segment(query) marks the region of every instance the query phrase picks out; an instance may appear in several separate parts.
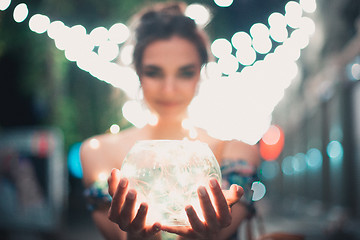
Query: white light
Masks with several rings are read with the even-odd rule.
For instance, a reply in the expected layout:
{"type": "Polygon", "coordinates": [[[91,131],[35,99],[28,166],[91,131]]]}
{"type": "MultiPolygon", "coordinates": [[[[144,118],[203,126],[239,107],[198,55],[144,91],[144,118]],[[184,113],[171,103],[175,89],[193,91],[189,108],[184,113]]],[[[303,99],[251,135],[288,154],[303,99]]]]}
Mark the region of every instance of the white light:
{"type": "Polygon", "coordinates": [[[92,138],[89,143],[90,143],[90,147],[94,149],[98,149],[100,147],[100,143],[98,139],[94,138],[92,138]]]}
{"type": "Polygon", "coordinates": [[[237,51],[236,53],[236,57],[239,62],[240,63],[245,66],[248,65],[250,65],[254,63],[256,59],[256,54],[255,50],[251,47],[246,47],[248,48],[242,48],[242,49],[237,51]]]}
{"type": "Polygon", "coordinates": [[[255,23],[257,24],[253,24],[250,29],[250,35],[254,38],[268,37],[269,35],[269,30],[266,25],[265,25],[261,23],[255,23]]]}
{"type": "MultiPolygon", "coordinates": [[[[92,41],[91,43],[90,38],[86,33],[86,30],[84,26],[80,25],[76,25],[66,30],[64,36],[60,37],[63,37],[65,52],[65,57],[70,61],[77,61],[85,56],[88,56],[90,51],[93,49],[92,41]]],[[[58,39],[56,39],[57,43],[58,39]]]]}
{"type": "Polygon", "coordinates": [[[231,41],[232,45],[237,49],[247,48],[251,46],[252,39],[251,38],[249,34],[245,32],[241,31],[242,32],[237,32],[232,36],[231,41]]]}
{"type": "Polygon", "coordinates": [[[155,221],[168,226],[184,226],[189,225],[188,219],[184,210],[185,206],[192,205],[199,214],[199,218],[203,219],[197,193],[198,186],[205,186],[209,192],[209,182],[210,178],[215,178],[221,185],[221,172],[217,161],[207,144],[198,141],[182,140],[146,140],[142,141],[138,141],[130,150],[123,162],[121,169],[121,175],[129,179],[129,186],[138,192],[136,207],[142,202],[149,202],[149,208],[146,220],[146,225],[152,225],[155,221]],[[131,171],[133,169],[137,171],[131,171]]]}
{"type": "Polygon", "coordinates": [[[222,57],[223,56],[230,55],[232,51],[232,47],[231,43],[227,40],[223,38],[218,38],[220,39],[216,39],[211,45],[211,50],[214,56],[218,58],[222,57]]]}
{"type": "Polygon", "coordinates": [[[32,31],[39,34],[43,33],[47,30],[50,25],[50,20],[47,16],[39,14],[36,14],[32,16],[29,21],[29,26],[32,31]]]}
{"type": "Polygon", "coordinates": [[[121,23],[116,23],[118,24],[114,24],[109,30],[109,39],[113,42],[119,44],[123,43],[124,42],[129,38],[130,34],[130,32],[127,26],[121,23]]]}
{"type": "Polygon", "coordinates": [[[200,4],[192,4],[188,5],[185,11],[185,15],[193,19],[196,23],[197,24],[203,26],[207,24],[210,20],[210,13],[208,9],[204,6],[200,4]]]}
{"type": "Polygon", "coordinates": [[[94,45],[97,46],[98,46],[102,43],[108,40],[109,36],[109,33],[107,29],[103,27],[98,27],[94,29],[90,32],[91,41],[92,40],[94,45]]]}
{"type": "Polygon", "coordinates": [[[269,52],[270,51],[272,47],[272,43],[269,37],[257,37],[259,38],[254,38],[252,43],[254,50],[261,54],[265,54],[269,52]]]}
{"type": "Polygon", "coordinates": [[[305,32],[309,35],[310,35],[314,34],[315,30],[315,25],[314,21],[310,18],[306,17],[302,17],[300,21],[300,23],[299,28],[305,32]]]}
{"type": "Polygon", "coordinates": [[[356,63],[352,65],[351,68],[351,73],[352,77],[356,80],[360,80],[360,64],[356,63]]]}
{"type": "Polygon", "coordinates": [[[259,181],[257,181],[252,183],[251,189],[253,192],[252,200],[255,201],[257,201],[263,198],[266,192],[266,188],[264,184],[259,181]]]}
{"type": "Polygon", "coordinates": [[[274,12],[268,18],[268,22],[270,27],[280,28],[285,27],[287,26],[286,21],[284,15],[280,14],[282,13],[274,12]]]}
{"type": "Polygon", "coordinates": [[[220,68],[223,73],[229,75],[237,71],[237,70],[239,66],[238,61],[235,56],[231,55],[227,55],[227,56],[222,57],[218,60],[218,64],[220,68]]]}
{"type": "Polygon", "coordinates": [[[27,18],[28,14],[28,8],[26,4],[25,3],[21,3],[16,6],[13,13],[13,17],[16,22],[20,23],[24,21],[27,18]]]}
{"type": "Polygon", "coordinates": [[[233,2],[233,0],[214,0],[214,3],[220,7],[229,7],[233,2]]]}
{"type": "Polygon", "coordinates": [[[281,45],[277,46],[274,52],[278,57],[279,55],[279,59],[289,60],[293,61],[297,61],[299,59],[300,55],[300,49],[296,42],[293,41],[288,39],[283,45],[281,45]]]}
{"type": "Polygon", "coordinates": [[[54,34],[55,46],[60,50],[65,50],[71,40],[70,37],[71,37],[70,32],[70,28],[66,26],[65,25],[61,27],[60,24],[57,25],[56,34],[54,30],[54,34]]]}
{"type": "Polygon", "coordinates": [[[4,11],[10,6],[11,0],[0,0],[0,10],[3,11],[4,11]]]}
{"type": "Polygon", "coordinates": [[[285,41],[288,37],[288,31],[285,26],[282,28],[270,27],[270,35],[273,40],[280,43],[285,41]]]}
{"type": "Polygon", "coordinates": [[[110,61],[109,62],[113,60],[118,56],[119,52],[119,50],[118,45],[110,41],[106,41],[106,42],[101,43],[98,50],[98,53],[101,58],[106,61],[110,61]]]}
{"type": "Polygon", "coordinates": [[[299,27],[301,18],[302,16],[302,9],[298,2],[292,1],[290,1],[286,4],[285,9],[285,18],[288,25],[292,28],[294,28],[294,29],[299,27]]]}
{"type": "Polygon", "coordinates": [[[120,132],[120,128],[119,125],[115,124],[113,124],[112,126],[111,124],[110,131],[112,134],[116,134],[120,132]]]}
{"type": "Polygon", "coordinates": [[[219,79],[222,75],[222,73],[219,65],[215,62],[209,62],[203,67],[202,71],[203,77],[206,79],[219,79]]]}
{"type": "Polygon", "coordinates": [[[88,71],[87,72],[91,71],[91,69],[93,69],[99,59],[98,55],[94,52],[92,51],[88,51],[90,52],[85,53],[79,57],[76,61],[77,66],[84,71],[88,71]]]}
{"type": "Polygon", "coordinates": [[[309,42],[309,36],[305,31],[300,29],[296,29],[291,33],[290,40],[293,44],[297,46],[301,49],[303,49],[308,46],[309,42]]]}
{"type": "Polygon", "coordinates": [[[47,32],[48,36],[52,39],[56,39],[64,30],[65,26],[63,22],[59,21],[53,21],[55,22],[51,22],[47,30],[47,32]]]}
{"type": "Polygon", "coordinates": [[[129,65],[131,64],[133,60],[133,56],[134,46],[132,45],[126,45],[128,46],[124,46],[121,50],[120,54],[120,58],[121,62],[125,65],[129,65]]]}
{"type": "Polygon", "coordinates": [[[303,10],[308,13],[312,13],[316,11],[317,5],[315,0],[300,0],[300,2],[299,2],[303,10]]]}
{"type": "Polygon", "coordinates": [[[146,114],[143,108],[138,101],[133,100],[129,100],[131,101],[128,101],[124,104],[122,109],[123,115],[126,119],[136,127],[139,128],[141,128],[147,124],[148,122],[146,114]]]}

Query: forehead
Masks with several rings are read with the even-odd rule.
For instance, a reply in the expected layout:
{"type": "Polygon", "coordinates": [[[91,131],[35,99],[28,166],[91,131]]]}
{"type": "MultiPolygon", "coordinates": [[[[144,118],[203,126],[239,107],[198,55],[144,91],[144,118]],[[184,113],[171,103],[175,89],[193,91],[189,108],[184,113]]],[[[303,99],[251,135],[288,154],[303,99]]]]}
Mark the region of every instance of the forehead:
{"type": "Polygon", "coordinates": [[[177,36],[174,36],[168,39],[157,40],[151,43],[145,48],[142,62],[143,66],[149,65],[166,66],[173,66],[173,67],[191,64],[200,65],[200,57],[195,45],[188,40],[177,36]]]}

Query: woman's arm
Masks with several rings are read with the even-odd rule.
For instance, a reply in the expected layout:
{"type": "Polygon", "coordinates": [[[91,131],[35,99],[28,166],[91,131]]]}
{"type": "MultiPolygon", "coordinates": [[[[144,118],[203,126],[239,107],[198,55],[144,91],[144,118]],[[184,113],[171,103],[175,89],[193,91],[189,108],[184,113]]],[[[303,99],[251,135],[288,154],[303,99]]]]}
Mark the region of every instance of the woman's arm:
{"type": "Polygon", "coordinates": [[[92,217],[94,222],[99,230],[106,240],[126,240],[126,233],[120,230],[119,226],[108,219],[108,211],[106,210],[94,210],[92,213],[92,217]]]}

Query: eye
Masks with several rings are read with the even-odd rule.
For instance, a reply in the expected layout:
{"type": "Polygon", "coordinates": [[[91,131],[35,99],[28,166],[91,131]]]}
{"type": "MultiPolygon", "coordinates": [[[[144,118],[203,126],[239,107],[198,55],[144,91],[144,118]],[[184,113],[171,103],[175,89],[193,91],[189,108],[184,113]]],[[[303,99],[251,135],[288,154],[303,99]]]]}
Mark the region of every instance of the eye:
{"type": "Polygon", "coordinates": [[[185,70],[187,71],[181,71],[179,75],[181,76],[179,77],[186,78],[193,78],[195,75],[195,71],[189,71],[185,70]]]}
{"type": "Polygon", "coordinates": [[[160,71],[154,70],[144,70],[143,73],[144,76],[151,78],[158,78],[162,77],[162,73],[160,71]]]}

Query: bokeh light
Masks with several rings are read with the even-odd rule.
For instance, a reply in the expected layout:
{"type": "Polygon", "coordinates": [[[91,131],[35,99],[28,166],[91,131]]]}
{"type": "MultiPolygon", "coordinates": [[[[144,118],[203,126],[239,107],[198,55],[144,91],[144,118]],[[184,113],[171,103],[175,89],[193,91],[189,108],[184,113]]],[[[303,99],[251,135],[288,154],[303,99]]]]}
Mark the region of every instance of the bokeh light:
{"type": "Polygon", "coordinates": [[[360,80],[360,64],[358,63],[353,63],[352,65],[351,63],[350,70],[350,78],[353,80],[360,80]]]}
{"type": "MultiPolygon", "coordinates": [[[[130,35],[130,31],[126,25],[121,23],[117,23],[110,27],[110,28],[108,32],[109,38],[112,42],[117,44],[121,44],[126,41],[129,37],[130,35]]],[[[102,42],[102,40],[98,41],[101,42],[102,42]]],[[[99,30],[102,31],[104,30],[99,30]]]]}
{"type": "Polygon", "coordinates": [[[29,21],[29,27],[32,31],[36,33],[41,34],[47,31],[47,30],[50,25],[50,20],[47,16],[39,14],[36,14],[32,16],[29,21]]]}
{"type": "Polygon", "coordinates": [[[300,22],[302,15],[302,8],[299,3],[298,3],[294,1],[289,1],[285,6],[285,17],[287,25],[292,28],[298,28],[300,24],[300,22]]]}
{"type": "Polygon", "coordinates": [[[10,5],[11,4],[11,0],[0,0],[0,9],[1,11],[5,11],[10,5]]]}
{"type": "Polygon", "coordinates": [[[100,57],[105,61],[111,61],[115,59],[118,55],[119,53],[119,49],[118,45],[113,42],[109,41],[104,41],[106,42],[102,42],[99,47],[98,52],[99,57],[100,57]]]}
{"type": "Polygon", "coordinates": [[[343,157],[343,148],[342,144],[338,141],[335,140],[328,143],[326,150],[327,148],[327,154],[329,157],[333,162],[341,162],[341,161],[343,157]]]}
{"type": "Polygon", "coordinates": [[[244,65],[245,66],[250,65],[254,63],[256,59],[256,52],[253,48],[249,46],[250,47],[244,48],[239,49],[236,53],[236,57],[240,64],[244,65]]]}
{"type": "Polygon", "coordinates": [[[252,40],[249,34],[245,32],[241,31],[240,32],[236,32],[233,36],[232,35],[231,42],[234,48],[239,50],[245,48],[251,47],[252,41],[252,40]]]}
{"type": "Polygon", "coordinates": [[[223,73],[227,75],[229,75],[236,72],[239,66],[238,61],[235,56],[231,55],[227,55],[222,57],[218,60],[218,65],[223,73]]]}
{"type": "Polygon", "coordinates": [[[208,9],[203,5],[194,3],[195,4],[192,4],[188,5],[185,11],[185,15],[193,19],[196,23],[197,24],[201,26],[205,26],[210,20],[210,13],[208,9]]]}
{"type": "Polygon", "coordinates": [[[22,22],[27,18],[29,10],[28,9],[27,5],[24,3],[19,3],[15,8],[13,12],[13,17],[16,22],[20,23],[22,22]]]}
{"type": "Polygon", "coordinates": [[[94,29],[89,34],[92,41],[95,46],[99,46],[102,43],[108,40],[109,36],[109,31],[104,27],[98,27],[94,29]]]}
{"type": "Polygon", "coordinates": [[[261,175],[264,180],[271,180],[275,178],[279,173],[280,167],[279,168],[279,163],[276,161],[263,161],[261,164],[260,168],[261,170],[261,175]]]}
{"type": "Polygon", "coordinates": [[[322,165],[323,159],[322,154],[320,150],[316,148],[311,148],[307,151],[306,156],[306,162],[309,168],[312,169],[317,169],[321,167],[322,165]]]}
{"type": "Polygon", "coordinates": [[[71,175],[77,178],[82,178],[83,176],[82,166],[81,164],[80,153],[81,143],[74,143],[70,148],[68,155],[68,168],[71,175]]]}
{"type": "Polygon", "coordinates": [[[258,201],[262,199],[266,193],[266,189],[265,185],[261,182],[259,181],[255,181],[257,182],[253,182],[252,185],[251,189],[253,192],[252,201],[258,201]]]}
{"type": "Polygon", "coordinates": [[[293,162],[293,158],[292,156],[288,156],[284,158],[281,164],[281,169],[283,173],[284,174],[289,176],[294,174],[293,162]]]}
{"type": "Polygon", "coordinates": [[[299,3],[303,10],[308,13],[312,13],[315,12],[315,11],[317,7],[316,0],[300,0],[299,3]]]}
{"type": "Polygon", "coordinates": [[[214,0],[214,3],[220,7],[229,7],[231,4],[232,6],[233,0],[214,0]]]}
{"type": "Polygon", "coordinates": [[[305,171],[307,166],[306,163],[306,155],[303,153],[297,153],[293,158],[293,168],[296,173],[301,173],[305,171]]]}
{"type": "Polygon", "coordinates": [[[272,124],[261,139],[260,142],[260,152],[261,156],[264,160],[271,161],[275,160],[278,158],[282,151],[284,146],[284,134],[282,130],[279,126],[273,125],[272,124]]]}
{"type": "Polygon", "coordinates": [[[211,50],[214,56],[218,58],[220,58],[224,56],[230,55],[232,51],[232,46],[230,42],[227,39],[223,38],[219,38],[215,40],[214,40],[212,44],[211,45],[211,50]]]}
{"type": "Polygon", "coordinates": [[[110,128],[110,132],[113,134],[116,134],[120,132],[120,126],[117,124],[112,124],[110,128]]]}

